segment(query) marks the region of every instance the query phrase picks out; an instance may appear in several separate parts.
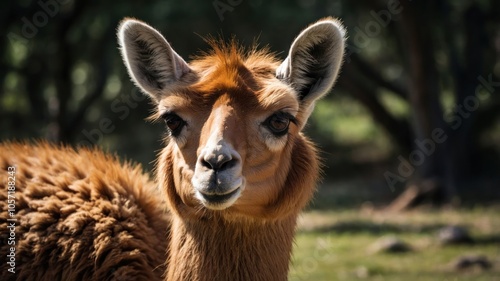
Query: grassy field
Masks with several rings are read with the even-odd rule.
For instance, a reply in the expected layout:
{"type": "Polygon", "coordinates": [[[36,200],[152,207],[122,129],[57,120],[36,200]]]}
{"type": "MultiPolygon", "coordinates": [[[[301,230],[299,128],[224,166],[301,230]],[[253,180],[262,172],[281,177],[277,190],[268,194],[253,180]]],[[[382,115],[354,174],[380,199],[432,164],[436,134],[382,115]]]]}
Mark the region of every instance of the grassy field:
{"type": "Polygon", "coordinates": [[[303,214],[299,221],[299,227],[289,279],[297,280],[382,280],[391,281],[424,280],[453,281],[457,280],[491,281],[500,280],[500,207],[488,207],[445,211],[419,211],[395,214],[372,211],[341,210],[337,211],[312,210],[303,214]],[[456,225],[464,227],[469,231],[475,243],[466,245],[443,246],[438,242],[437,231],[447,225],[456,225]],[[453,269],[450,264],[458,257],[470,254],[484,255],[494,264],[490,270],[473,269],[461,271],[453,269]],[[386,236],[394,236],[409,244],[413,250],[405,253],[374,253],[370,249],[375,241],[386,236]]]}
{"type": "MultiPolygon", "coordinates": [[[[386,205],[400,193],[402,189],[390,190],[382,175],[388,170],[394,171],[396,155],[391,140],[373,120],[367,110],[348,95],[334,95],[317,104],[308,128],[308,134],[320,145],[326,167],[325,181],[332,180],[335,184],[325,183],[316,196],[312,207],[301,217],[289,279],[318,281],[327,280],[374,280],[401,281],[424,280],[440,281],[477,280],[500,281],[500,206],[494,207],[492,201],[499,199],[498,182],[477,180],[461,191],[461,209],[444,211],[417,211],[398,214],[369,211],[386,205]],[[469,231],[476,243],[468,245],[440,246],[437,233],[442,227],[450,225],[462,226],[469,231]],[[387,236],[394,236],[410,244],[412,251],[398,254],[374,253],[370,250],[375,241],[387,236]],[[489,271],[476,269],[461,271],[455,270],[451,265],[457,258],[464,255],[485,255],[494,265],[489,271]]],[[[380,98],[393,115],[406,119],[409,109],[406,103],[393,95],[383,93],[380,98]]],[[[487,137],[492,143],[499,138],[499,130],[494,130],[494,135],[487,137]]],[[[445,108],[450,111],[453,107],[453,100],[446,99],[445,108]]]]}

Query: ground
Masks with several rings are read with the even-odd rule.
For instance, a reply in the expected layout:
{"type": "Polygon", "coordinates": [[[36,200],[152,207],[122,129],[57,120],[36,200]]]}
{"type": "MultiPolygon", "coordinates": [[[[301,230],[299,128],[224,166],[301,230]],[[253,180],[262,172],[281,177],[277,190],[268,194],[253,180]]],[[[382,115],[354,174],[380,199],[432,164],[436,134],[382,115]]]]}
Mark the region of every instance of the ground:
{"type": "Polygon", "coordinates": [[[330,197],[338,195],[327,189],[323,189],[317,195],[320,208],[312,207],[300,217],[292,266],[289,279],[294,281],[303,280],[327,281],[338,280],[373,280],[396,281],[403,280],[456,281],[469,280],[500,281],[500,205],[479,204],[452,210],[425,209],[402,213],[388,213],[372,208],[370,203],[360,208],[342,208],[331,210],[324,208],[330,197]],[[476,243],[471,244],[444,246],[439,243],[437,231],[447,225],[462,226],[468,230],[476,243]],[[375,241],[386,236],[394,236],[409,244],[413,250],[405,253],[373,253],[370,249],[375,241]],[[493,267],[487,271],[476,268],[461,271],[453,269],[451,265],[457,257],[472,254],[485,256],[493,263],[493,267]]]}

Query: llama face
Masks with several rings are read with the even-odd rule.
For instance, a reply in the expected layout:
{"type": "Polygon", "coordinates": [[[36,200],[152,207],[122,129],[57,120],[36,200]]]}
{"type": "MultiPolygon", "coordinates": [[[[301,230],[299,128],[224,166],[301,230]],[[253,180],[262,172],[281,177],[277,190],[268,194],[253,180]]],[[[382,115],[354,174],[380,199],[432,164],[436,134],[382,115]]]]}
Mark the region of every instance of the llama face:
{"type": "Polygon", "coordinates": [[[224,209],[232,205],[241,194],[245,186],[245,179],[242,173],[243,159],[242,158],[244,146],[239,145],[245,142],[244,136],[245,132],[239,126],[243,125],[242,116],[236,112],[239,110],[229,103],[217,102],[212,106],[212,110],[207,115],[206,121],[201,129],[198,148],[196,151],[196,162],[194,165],[194,172],[191,180],[194,190],[195,196],[205,207],[216,210],[224,209]]]}
{"type": "Polygon", "coordinates": [[[252,74],[253,87],[242,87],[245,76],[251,72],[240,65],[242,72],[226,73],[226,62],[206,64],[200,62],[194,63],[192,67],[197,69],[197,73],[209,73],[204,76],[199,76],[197,81],[187,89],[176,91],[160,100],[158,107],[158,116],[164,119],[170,135],[169,147],[179,156],[174,163],[176,186],[182,186],[184,178],[190,179],[191,187],[185,187],[193,192],[185,195],[184,200],[194,205],[201,203],[206,207],[213,210],[219,210],[251,204],[265,204],[275,190],[267,188],[270,183],[277,180],[279,165],[284,153],[290,153],[285,149],[288,143],[295,138],[299,131],[299,122],[296,118],[299,110],[299,103],[292,89],[279,81],[274,74],[275,68],[269,68],[266,73],[252,74]]]}
{"type": "Polygon", "coordinates": [[[134,20],[124,20],[119,29],[119,38],[125,63],[134,82],[158,104],[155,119],[164,119],[170,138],[166,150],[173,160],[168,170],[157,171],[161,173],[171,173],[176,194],[185,206],[198,210],[205,208],[209,210],[250,214],[252,209],[256,210],[272,203],[285,190],[284,183],[294,166],[291,160],[297,141],[304,139],[300,133],[314,106],[315,101],[329,91],[335,80],[342,60],[344,44],[344,31],[339,23],[331,19],[325,19],[314,24],[303,31],[292,44],[288,57],[281,63],[265,50],[242,51],[234,42],[228,43],[209,42],[213,50],[203,57],[197,59],[188,64],[174,51],[160,33],[144,23],[134,20]]]}

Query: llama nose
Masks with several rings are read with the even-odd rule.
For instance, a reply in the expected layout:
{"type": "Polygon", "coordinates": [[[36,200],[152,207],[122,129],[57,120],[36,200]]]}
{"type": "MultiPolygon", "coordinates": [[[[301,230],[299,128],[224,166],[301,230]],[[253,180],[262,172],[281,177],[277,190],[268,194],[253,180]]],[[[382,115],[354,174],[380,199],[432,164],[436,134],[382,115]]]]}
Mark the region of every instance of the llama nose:
{"type": "Polygon", "coordinates": [[[200,158],[201,165],[216,172],[218,172],[226,170],[231,168],[235,166],[238,160],[230,154],[206,154],[200,158]]]}

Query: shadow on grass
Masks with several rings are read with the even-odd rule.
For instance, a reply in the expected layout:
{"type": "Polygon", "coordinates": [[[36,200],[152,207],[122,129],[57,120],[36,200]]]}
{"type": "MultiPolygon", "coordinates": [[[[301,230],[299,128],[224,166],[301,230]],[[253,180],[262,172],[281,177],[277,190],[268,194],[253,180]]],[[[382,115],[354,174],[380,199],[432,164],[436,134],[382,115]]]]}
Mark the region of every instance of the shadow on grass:
{"type": "Polygon", "coordinates": [[[487,236],[475,237],[473,243],[477,245],[484,245],[495,244],[499,244],[500,246],[500,235],[491,235],[487,236]]]}
{"type": "Polygon", "coordinates": [[[417,225],[419,226],[411,225],[398,224],[384,223],[377,223],[365,221],[357,220],[359,221],[339,222],[331,225],[315,228],[309,232],[316,232],[323,233],[327,232],[342,233],[365,233],[374,234],[405,233],[435,233],[441,228],[446,226],[446,224],[441,224],[417,225]]]}
{"type": "MultiPolygon", "coordinates": [[[[309,230],[304,230],[301,232],[316,233],[354,234],[361,233],[373,235],[392,234],[401,234],[414,233],[436,235],[441,228],[448,226],[447,224],[437,223],[433,224],[421,225],[397,224],[389,223],[377,223],[366,221],[358,220],[356,221],[340,222],[330,225],[316,228],[309,230]]],[[[487,236],[481,236],[473,237],[473,241],[472,244],[479,245],[500,244],[500,235],[491,235],[487,236]]],[[[460,227],[468,228],[465,224],[460,227]]]]}

